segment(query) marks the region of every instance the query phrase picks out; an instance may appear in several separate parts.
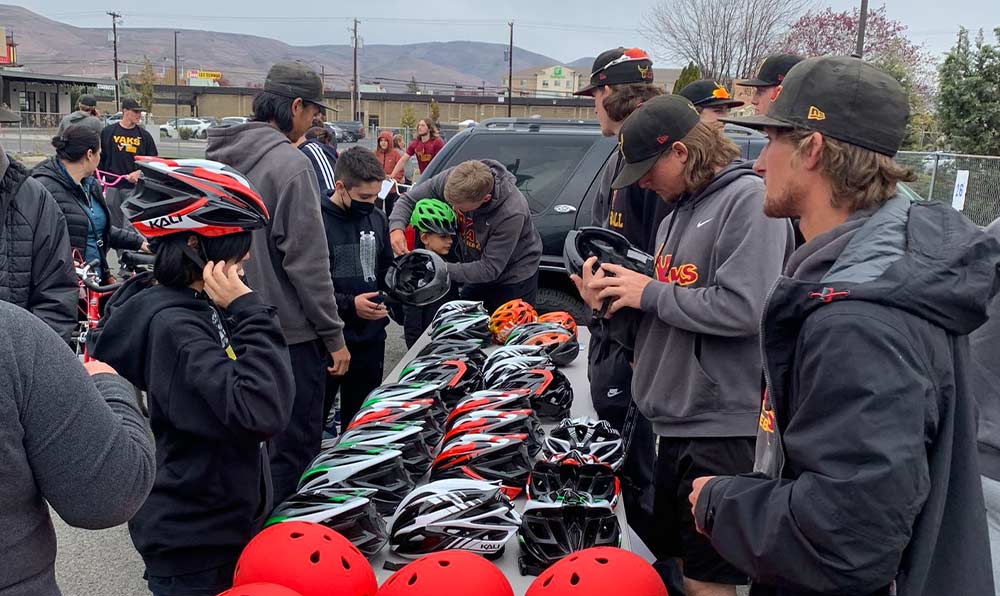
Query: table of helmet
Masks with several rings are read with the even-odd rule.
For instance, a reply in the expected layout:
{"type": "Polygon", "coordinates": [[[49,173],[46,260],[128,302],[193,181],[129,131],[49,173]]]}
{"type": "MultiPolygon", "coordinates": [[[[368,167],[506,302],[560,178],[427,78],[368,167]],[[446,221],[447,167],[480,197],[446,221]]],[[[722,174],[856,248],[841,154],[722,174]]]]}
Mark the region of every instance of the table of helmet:
{"type": "Polygon", "coordinates": [[[450,549],[470,550],[488,557],[506,574],[516,594],[523,594],[539,572],[571,552],[592,546],[619,546],[629,551],[637,538],[628,530],[617,477],[625,451],[617,431],[597,420],[590,398],[586,350],[590,333],[565,313],[545,315],[535,324],[533,315],[511,317],[506,330],[474,303],[448,303],[428,329],[371,394],[342,436],[324,442],[322,451],[303,476],[299,494],[313,491],[313,497],[299,503],[296,511],[275,512],[276,517],[319,522],[331,508],[317,504],[327,499],[345,505],[341,520],[327,520],[328,525],[346,535],[370,560],[380,583],[401,566],[427,553],[450,549]]]}

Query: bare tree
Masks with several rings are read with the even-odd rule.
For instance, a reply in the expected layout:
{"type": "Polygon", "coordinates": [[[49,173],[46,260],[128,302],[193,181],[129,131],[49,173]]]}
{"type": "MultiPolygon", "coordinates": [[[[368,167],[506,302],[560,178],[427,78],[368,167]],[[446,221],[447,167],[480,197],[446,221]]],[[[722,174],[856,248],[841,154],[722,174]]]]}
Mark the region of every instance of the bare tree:
{"type": "Polygon", "coordinates": [[[647,13],[646,22],[640,30],[655,48],[658,55],[675,62],[694,62],[705,77],[717,79],[728,86],[733,80],[751,77],[765,57],[779,46],[787,30],[810,7],[810,0],[745,0],[735,2],[731,0],[661,0],[647,13]]]}

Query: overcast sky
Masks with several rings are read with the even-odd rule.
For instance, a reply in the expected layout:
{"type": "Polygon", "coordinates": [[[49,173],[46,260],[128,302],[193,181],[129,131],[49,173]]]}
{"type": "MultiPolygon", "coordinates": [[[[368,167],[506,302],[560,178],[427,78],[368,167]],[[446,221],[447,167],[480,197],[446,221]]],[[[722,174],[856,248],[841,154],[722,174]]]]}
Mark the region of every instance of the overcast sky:
{"type": "MultiPolygon", "coordinates": [[[[77,0],[30,0],[19,4],[47,17],[83,27],[107,27],[110,20],[102,11],[116,9],[124,14],[125,27],[161,27],[215,30],[273,37],[294,45],[349,44],[349,18],[361,18],[360,32],[365,43],[396,43],[461,40],[507,43],[507,20],[515,20],[515,45],[568,62],[619,45],[650,46],[636,31],[649,9],[659,0],[633,0],[627,3],[604,0],[487,0],[374,0],[366,2],[292,2],[283,4],[272,0],[173,0],[169,3],[135,2],[124,4],[117,0],[84,5],[77,0]],[[299,12],[275,12],[277,7],[299,12]]],[[[891,0],[886,3],[889,15],[908,25],[910,37],[938,55],[953,45],[959,26],[992,28],[1000,24],[1000,0],[891,0]]],[[[844,10],[859,3],[846,0],[819,0],[816,6],[844,10]]]]}

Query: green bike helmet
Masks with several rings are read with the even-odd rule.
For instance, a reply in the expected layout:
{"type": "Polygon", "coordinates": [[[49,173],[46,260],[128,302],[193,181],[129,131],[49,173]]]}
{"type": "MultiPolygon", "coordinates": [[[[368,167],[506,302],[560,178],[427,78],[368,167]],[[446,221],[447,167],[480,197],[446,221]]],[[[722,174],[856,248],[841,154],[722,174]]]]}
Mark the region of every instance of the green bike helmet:
{"type": "Polygon", "coordinates": [[[433,198],[427,198],[417,201],[410,218],[410,224],[419,232],[453,235],[457,233],[457,218],[451,207],[444,201],[433,198]]]}

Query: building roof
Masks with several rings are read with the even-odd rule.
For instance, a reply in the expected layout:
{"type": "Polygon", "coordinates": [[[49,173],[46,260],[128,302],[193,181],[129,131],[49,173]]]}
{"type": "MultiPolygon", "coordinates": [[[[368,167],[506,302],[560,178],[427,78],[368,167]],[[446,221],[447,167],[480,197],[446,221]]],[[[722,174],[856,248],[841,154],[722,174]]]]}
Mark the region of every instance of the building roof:
{"type": "Polygon", "coordinates": [[[113,85],[115,80],[99,77],[89,77],[58,75],[35,73],[12,69],[0,68],[0,77],[10,80],[16,80],[38,82],[68,83],[85,85],[108,84],[113,85]]]}

